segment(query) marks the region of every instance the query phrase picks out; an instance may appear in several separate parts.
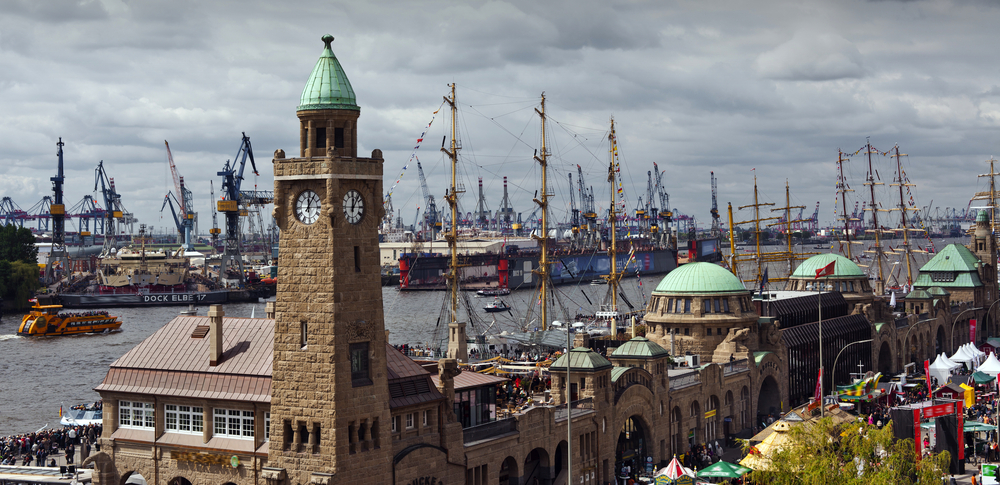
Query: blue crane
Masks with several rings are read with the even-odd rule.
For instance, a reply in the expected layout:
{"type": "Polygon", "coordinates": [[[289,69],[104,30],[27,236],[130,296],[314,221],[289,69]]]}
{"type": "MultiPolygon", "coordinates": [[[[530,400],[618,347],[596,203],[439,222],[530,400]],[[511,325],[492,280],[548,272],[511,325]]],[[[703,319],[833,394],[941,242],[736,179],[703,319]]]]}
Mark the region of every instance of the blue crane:
{"type": "Polygon", "coordinates": [[[97,191],[99,185],[103,197],[105,210],[104,237],[104,244],[101,253],[101,257],[110,257],[117,252],[117,236],[116,219],[121,219],[124,215],[124,210],[121,203],[121,196],[115,190],[113,178],[108,177],[107,173],[104,168],[102,159],[99,163],[95,171],[95,182],[94,191],[97,191]]]}
{"type": "MultiPolygon", "coordinates": [[[[174,206],[174,202],[176,202],[178,207],[182,207],[180,203],[172,191],[169,191],[165,197],[160,210],[161,214],[165,208],[169,206],[170,210],[175,226],[179,233],[184,233],[185,225],[182,219],[179,218],[174,206]]],[[[189,238],[185,243],[189,242],[189,238]]]]}
{"type": "Polygon", "coordinates": [[[223,170],[216,174],[224,179],[222,185],[223,199],[217,202],[217,210],[225,214],[226,236],[223,256],[219,272],[219,277],[232,283],[241,288],[245,283],[242,258],[242,241],[239,219],[241,211],[241,205],[245,206],[248,194],[256,197],[256,193],[251,194],[241,193],[241,185],[244,179],[244,172],[247,159],[250,161],[253,173],[259,176],[254,160],[250,138],[243,132],[240,146],[236,155],[232,162],[227,160],[223,170]]]}

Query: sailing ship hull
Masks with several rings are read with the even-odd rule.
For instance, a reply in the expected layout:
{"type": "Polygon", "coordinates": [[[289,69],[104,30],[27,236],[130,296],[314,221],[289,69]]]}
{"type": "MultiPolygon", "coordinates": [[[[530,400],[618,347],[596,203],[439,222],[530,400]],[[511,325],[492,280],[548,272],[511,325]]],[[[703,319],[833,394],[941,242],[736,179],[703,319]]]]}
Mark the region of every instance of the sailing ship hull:
{"type": "MultiPolygon", "coordinates": [[[[459,262],[462,290],[477,290],[491,288],[508,288],[513,289],[534,287],[538,280],[534,272],[539,268],[539,255],[509,255],[486,254],[469,256],[459,262]]],[[[445,277],[450,260],[449,256],[403,254],[400,258],[400,290],[446,290],[445,277]]],[[[551,276],[553,284],[566,284],[597,279],[610,272],[610,257],[603,251],[583,253],[558,254],[552,255],[551,276]]],[[[625,268],[626,275],[635,274],[637,270],[640,275],[668,273],[677,267],[677,251],[672,248],[635,251],[634,259],[625,267],[631,256],[626,252],[617,255],[618,269],[625,268]]]]}

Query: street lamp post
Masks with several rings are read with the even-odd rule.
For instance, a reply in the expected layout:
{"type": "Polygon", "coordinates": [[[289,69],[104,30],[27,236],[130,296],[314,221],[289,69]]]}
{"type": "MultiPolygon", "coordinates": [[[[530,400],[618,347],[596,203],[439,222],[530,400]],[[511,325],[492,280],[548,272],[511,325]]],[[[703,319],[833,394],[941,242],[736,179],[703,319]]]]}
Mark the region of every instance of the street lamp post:
{"type": "MultiPolygon", "coordinates": [[[[818,326],[819,348],[819,373],[820,401],[821,416],[825,416],[825,405],[822,401],[823,397],[825,394],[825,387],[823,381],[824,377],[823,358],[822,322],[821,293],[824,285],[820,281],[816,281],[814,285],[811,283],[807,285],[807,289],[811,286],[815,286],[817,291],[818,309],[818,326]]],[[[828,291],[832,290],[832,284],[828,283],[826,284],[828,291]]]]}
{"type": "MultiPolygon", "coordinates": [[[[855,344],[859,344],[864,343],[873,342],[873,339],[868,339],[852,342],[843,347],[837,355],[834,362],[833,367],[833,372],[835,372],[837,362],[841,354],[849,347],[855,344]]],[[[836,389],[835,380],[833,380],[833,376],[831,376],[832,387],[831,392],[831,397],[835,396],[833,392],[836,389]]]]}
{"type": "MultiPolygon", "coordinates": [[[[965,310],[961,312],[954,318],[951,333],[953,349],[957,349],[954,338],[955,338],[954,333],[957,324],[960,319],[961,315],[971,311],[975,311],[982,310],[982,307],[977,307],[971,308],[965,310]]],[[[992,308],[992,305],[989,307],[992,308]]]]}

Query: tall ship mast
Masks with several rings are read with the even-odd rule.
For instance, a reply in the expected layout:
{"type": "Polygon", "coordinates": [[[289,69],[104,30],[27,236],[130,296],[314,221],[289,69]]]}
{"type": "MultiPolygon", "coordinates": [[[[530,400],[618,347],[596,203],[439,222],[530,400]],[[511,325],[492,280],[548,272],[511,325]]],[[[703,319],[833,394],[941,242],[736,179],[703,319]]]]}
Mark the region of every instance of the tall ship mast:
{"type": "Polygon", "coordinates": [[[844,240],[841,245],[842,250],[848,259],[853,259],[851,245],[851,234],[855,220],[847,211],[847,207],[846,192],[854,192],[846,182],[843,172],[843,164],[846,160],[842,151],[838,148],[838,157],[837,166],[838,172],[837,191],[838,197],[842,204],[842,217],[837,220],[844,220],[844,240]]]}
{"type": "Polygon", "coordinates": [[[547,304],[548,298],[547,291],[550,280],[550,267],[548,242],[549,242],[547,215],[548,209],[547,162],[548,153],[546,142],[545,96],[543,91],[539,108],[534,109],[540,118],[541,126],[541,149],[532,157],[539,163],[541,170],[541,191],[540,198],[533,199],[541,213],[541,226],[538,235],[532,234],[533,239],[539,240],[540,246],[540,256],[538,269],[533,271],[539,278],[540,317],[542,331],[547,330],[548,326],[547,304]]]}
{"type": "Polygon", "coordinates": [[[879,178],[873,167],[872,158],[873,153],[877,154],[881,153],[872,146],[868,140],[864,148],[868,161],[868,171],[864,185],[868,186],[870,191],[870,196],[869,207],[865,207],[865,211],[871,211],[872,215],[872,228],[865,231],[874,234],[875,244],[864,252],[874,254],[874,263],[877,267],[877,279],[873,287],[875,294],[879,295],[884,294],[885,288],[885,279],[883,269],[883,262],[885,258],[884,251],[882,247],[881,236],[882,229],[878,221],[878,212],[887,212],[887,209],[880,209],[875,197],[875,186],[884,184],[877,181],[879,178]]]}
{"type": "Polygon", "coordinates": [[[992,158],[986,160],[990,167],[990,172],[986,174],[981,174],[977,176],[981,178],[989,177],[989,190],[976,193],[972,200],[986,200],[988,205],[984,208],[988,208],[990,212],[991,230],[996,238],[997,197],[1000,197],[1000,193],[996,192],[995,177],[1000,174],[996,172],[995,167],[996,160],[992,158]]]}
{"type": "Polygon", "coordinates": [[[448,243],[450,258],[450,262],[447,278],[450,295],[449,320],[448,357],[456,359],[462,362],[467,362],[468,358],[466,332],[466,323],[458,320],[459,280],[459,271],[457,241],[458,235],[458,194],[464,192],[457,187],[456,178],[456,173],[459,145],[456,138],[457,130],[457,112],[455,84],[451,83],[451,97],[445,97],[445,102],[449,104],[451,109],[451,140],[449,149],[442,147],[441,150],[449,157],[451,166],[451,184],[445,198],[449,205],[451,213],[451,224],[449,233],[445,236],[448,243]]]}
{"type": "Polygon", "coordinates": [[[786,239],[786,262],[787,260],[786,274],[791,275],[795,267],[795,260],[800,259],[793,250],[792,237],[792,225],[801,223],[806,221],[802,219],[798,219],[792,220],[791,209],[805,209],[805,206],[791,206],[789,185],[786,179],[786,188],[785,193],[786,203],[784,207],[775,208],[771,209],[772,212],[779,211],[784,211],[784,217],[777,222],[769,224],[766,227],[784,226],[786,239]]]}
{"type": "Polygon", "coordinates": [[[925,252],[912,250],[909,235],[910,232],[922,232],[923,229],[909,227],[912,225],[910,219],[907,215],[908,212],[916,212],[920,209],[911,206],[915,205],[911,196],[909,200],[912,202],[908,204],[904,192],[909,193],[909,188],[915,185],[910,183],[903,170],[900,157],[907,156],[906,154],[900,154],[898,145],[895,145],[892,156],[896,161],[896,181],[889,185],[898,187],[899,199],[898,206],[892,210],[900,212],[901,222],[900,227],[896,230],[901,231],[904,239],[903,252],[906,262],[907,275],[905,285],[910,286],[913,282],[913,259],[912,254],[915,252],[925,252]]]}
{"type": "MultiPolygon", "coordinates": [[[[754,182],[753,203],[738,207],[738,211],[749,208],[753,208],[753,218],[733,224],[731,213],[730,216],[730,234],[734,233],[735,225],[739,225],[753,223],[754,227],[755,251],[753,255],[753,259],[755,263],[757,278],[745,279],[741,278],[744,283],[760,280],[763,271],[764,257],[767,253],[763,253],[761,249],[761,234],[763,233],[760,223],[770,220],[776,220],[780,218],[776,216],[770,217],[761,217],[760,208],[763,207],[776,205],[773,203],[763,203],[759,201],[759,197],[756,175],[754,172],[754,182]]],[[[731,237],[731,271],[738,277],[740,277],[738,266],[741,261],[745,261],[750,258],[742,257],[736,252],[735,242],[731,237]]]]}

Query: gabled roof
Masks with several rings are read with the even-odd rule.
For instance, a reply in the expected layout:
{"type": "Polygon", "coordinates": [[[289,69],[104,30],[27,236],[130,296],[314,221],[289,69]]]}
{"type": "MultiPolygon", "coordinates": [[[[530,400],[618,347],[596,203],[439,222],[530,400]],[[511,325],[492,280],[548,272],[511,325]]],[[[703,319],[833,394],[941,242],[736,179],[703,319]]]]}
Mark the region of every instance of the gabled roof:
{"type": "Polygon", "coordinates": [[[919,269],[922,272],[945,271],[966,272],[977,271],[980,262],[978,258],[964,245],[954,243],[948,245],[940,251],[923,266],[919,269]]]}
{"type": "Polygon", "coordinates": [[[106,377],[94,390],[195,398],[260,402],[270,402],[273,353],[274,319],[223,318],[223,360],[215,367],[209,365],[210,339],[208,335],[198,338],[192,336],[196,327],[209,325],[209,316],[178,316],[112,363],[106,377]]]}
{"type": "Polygon", "coordinates": [[[912,291],[903,298],[908,299],[930,299],[932,298],[931,294],[924,290],[918,288],[912,291]]]}
{"type": "Polygon", "coordinates": [[[341,65],[332,51],[331,42],[335,39],[328,34],[322,37],[325,47],[302,91],[297,111],[336,109],[361,111],[357,105],[354,91],[341,65]]]}
{"type": "Polygon", "coordinates": [[[645,359],[663,357],[670,354],[666,349],[644,337],[637,337],[628,341],[613,351],[611,357],[616,358],[641,358],[645,359]]]}
{"type": "Polygon", "coordinates": [[[612,364],[609,360],[597,353],[589,349],[577,347],[573,349],[569,352],[560,356],[557,360],[550,365],[550,370],[561,369],[565,369],[568,355],[570,370],[593,371],[611,368],[612,364]]]}

